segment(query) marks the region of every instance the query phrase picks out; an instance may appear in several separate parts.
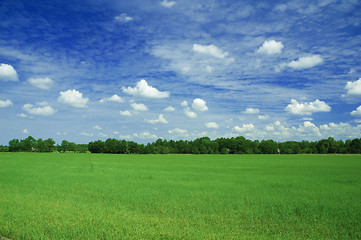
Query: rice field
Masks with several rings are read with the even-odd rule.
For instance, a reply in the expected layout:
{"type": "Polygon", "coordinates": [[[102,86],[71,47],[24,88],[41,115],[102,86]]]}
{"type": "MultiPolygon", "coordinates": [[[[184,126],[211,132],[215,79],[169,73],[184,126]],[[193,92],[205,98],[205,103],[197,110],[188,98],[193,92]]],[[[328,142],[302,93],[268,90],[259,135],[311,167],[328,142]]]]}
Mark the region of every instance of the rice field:
{"type": "Polygon", "coordinates": [[[361,239],[361,155],[122,155],[58,153],[0,153],[0,237],[12,239],[361,239]]]}

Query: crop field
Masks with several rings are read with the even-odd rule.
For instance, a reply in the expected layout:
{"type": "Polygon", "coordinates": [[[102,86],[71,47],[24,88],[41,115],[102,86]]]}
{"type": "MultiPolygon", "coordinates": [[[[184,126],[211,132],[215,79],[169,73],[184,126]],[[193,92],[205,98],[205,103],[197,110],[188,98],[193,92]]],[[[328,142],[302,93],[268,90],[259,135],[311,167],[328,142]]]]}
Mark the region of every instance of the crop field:
{"type": "Polygon", "coordinates": [[[122,155],[58,153],[0,153],[0,237],[12,239],[361,239],[361,155],[122,155]]]}

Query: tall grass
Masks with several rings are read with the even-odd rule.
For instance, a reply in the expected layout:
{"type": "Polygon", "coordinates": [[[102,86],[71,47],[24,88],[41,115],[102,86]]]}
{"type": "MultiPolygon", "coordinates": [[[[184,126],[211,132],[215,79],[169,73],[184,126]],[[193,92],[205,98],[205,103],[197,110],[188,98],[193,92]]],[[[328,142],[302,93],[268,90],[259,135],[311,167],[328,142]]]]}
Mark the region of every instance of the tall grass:
{"type": "Polygon", "coordinates": [[[0,153],[0,236],[16,239],[271,239],[361,239],[361,159],[360,155],[172,155],[114,155],[74,154],[0,153]]]}

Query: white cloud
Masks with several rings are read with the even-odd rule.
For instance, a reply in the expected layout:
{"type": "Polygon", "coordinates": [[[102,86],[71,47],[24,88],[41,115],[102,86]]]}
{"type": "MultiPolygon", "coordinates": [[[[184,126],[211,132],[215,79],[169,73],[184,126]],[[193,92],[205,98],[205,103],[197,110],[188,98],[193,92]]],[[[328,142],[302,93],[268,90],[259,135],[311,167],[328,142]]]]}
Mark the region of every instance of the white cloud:
{"type": "Polygon", "coordinates": [[[205,127],[208,128],[217,129],[220,127],[216,124],[218,123],[212,122],[207,122],[209,123],[205,123],[205,127]]]}
{"type": "Polygon", "coordinates": [[[133,21],[134,19],[126,14],[124,13],[120,14],[120,15],[115,17],[114,19],[120,22],[126,23],[127,22],[133,21]]]}
{"type": "Polygon", "coordinates": [[[297,100],[293,99],[292,99],[290,104],[285,108],[285,110],[293,114],[300,115],[312,115],[312,113],[319,112],[327,112],[331,111],[331,107],[324,102],[317,99],[313,102],[305,103],[299,103],[297,100]]]}
{"type": "Polygon", "coordinates": [[[347,83],[345,87],[345,88],[347,91],[348,92],[344,95],[341,96],[344,97],[348,97],[357,96],[361,96],[361,78],[358,80],[353,82],[349,81],[347,83]]]}
{"type": "Polygon", "coordinates": [[[316,136],[321,137],[321,134],[318,127],[314,124],[309,121],[305,121],[303,125],[304,126],[300,125],[299,124],[299,128],[296,130],[300,133],[307,136],[307,135],[312,136],[316,136]]]}
{"type": "Polygon", "coordinates": [[[206,66],[206,70],[208,73],[212,73],[213,71],[213,67],[212,67],[208,65],[206,66]]]}
{"type": "Polygon", "coordinates": [[[83,98],[83,94],[76,90],[75,89],[71,90],[70,89],[64,92],[61,91],[58,100],[58,102],[63,103],[69,105],[73,107],[80,108],[86,108],[89,100],[88,98],[83,98]]]}
{"type": "Polygon", "coordinates": [[[133,136],[141,139],[157,139],[158,137],[154,134],[149,133],[148,131],[144,131],[144,132],[137,134],[139,133],[134,133],[133,136]]]}
{"type": "Polygon", "coordinates": [[[102,128],[100,126],[96,125],[97,126],[92,127],[97,130],[101,130],[102,128]]]}
{"type": "Polygon", "coordinates": [[[123,92],[134,96],[138,96],[148,98],[167,98],[171,95],[170,94],[169,92],[162,92],[155,88],[151,86],[150,87],[146,81],[146,80],[143,79],[139,81],[134,88],[128,87],[129,88],[122,87],[123,92]]]}
{"type": "Polygon", "coordinates": [[[168,130],[168,133],[173,134],[186,134],[187,132],[187,130],[178,128],[174,128],[176,129],[168,130]]]}
{"type": "Polygon", "coordinates": [[[131,139],[134,137],[132,136],[128,134],[129,135],[119,135],[119,138],[122,139],[131,139]]]}
{"type": "Polygon", "coordinates": [[[163,0],[163,1],[159,3],[164,7],[170,8],[176,4],[176,2],[174,1],[163,0]]]}
{"type": "Polygon", "coordinates": [[[312,121],[314,119],[311,117],[303,117],[302,120],[307,121],[312,121]]]}
{"type": "Polygon", "coordinates": [[[195,112],[191,111],[191,110],[188,106],[185,110],[184,108],[184,112],[187,117],[192,118],[197,118],[197,114],[195,112]]]}
{"type": "Polygon", "coordinates": [[[102,133],[98,133],[98,136],[103,138],[107,138],[109,136],[106,134],[102,133]]]}
{"type": "Polygon", "coordinates": [[[188,102],[184,100],[181,104],[181,106],[186,107],[188,106],[188,102]]]}
{"type": "Polygon", "coordinates": [[[251,123],[249,124],[243,124],[242,127],[236,126],[232,129],[234,130],[241,133],[249,132],[255,130],[255,126],[251,123]]]}
{"type": "Polygon", "coordinates": [[[136,103],[132,103],[130,104],[132,108],[136,111],[147,111],[148,109],[146,105],[139,103],[141,104],[136,103]]]}
{"type": "Polygon", "coordinates": [[[7,100],[3,101],[5,100],[0,100],[0,108],[6,108],[11,106],[14,104],[9,100],[7,100]]]}
{"type": "Polygon", "coordinates": [[[303,70],[301,69],[311,68],[315,66],[319,65],[323,63],[323,60],[321,56],[319,55],[312,55],[314,56],[302,57],[299,58],[295,61],[291,61],[291,62],[287,64],[287,66],[297,70],[303,70]]]}
{"type": "Polygon", "coordinates": [[[88,137],[90,137],[94,136],[94,134],[85,132],[81,132],[80,135],[88,137]]]}
{"type": "Polygon", "coordinates": [[[23,118],[27,118],[29,116],[23,113],[20,114],[17,114],[17,116],[23,118]]]}
{"type": "Polygon", "coordinates": [[[123,116],[132,116],[132,113],[128,110],[124,110],[126,111],[120,111],[120,114],[123,116]]]}
{"type": "Polygon", "coordinates": [[[270,125],[266,125],[268,126],[265,126],[265,130],[268,131],[272,132],[273,131],[275,130],[274,126],[270,125]]]}
{"type": "Polygon", "coordinates": [[[285,4],[279,4],[275,6],[274,9],[279,11],[283,12],[289,7],[285,4]]]}
{"type": "Polygon", "coordinates": [[[152,120],[146,120],[144,121],[152,124],[161,123],[166,124],[169,122],[164,118],[163,114],[160,114],[158,117],[158,119],[152,120]]]}
{"type": "Polygon", "coordinates": [[[43,78],[28,78],[30,79],[26,80],[34,86],[41,89],[46,90],[50,89],[54,82],[51,78],[47,77],[43,78]]]}
{"type": "Polygon", "coordinates": [[[281,53],[284,46],[283,46],[282,42],[278,42],[274,40],[269,40],[271,41],[265,41],[261,47],[257,50],[258,53],[270,55],[279,54],[281,53]]]}
{"type": "Polygon", "coordinates": [[[244,113],[249,114],[256,114],[260,113],[260,110],[259,109],[251,108],[247,108],[244,112],[244,113]]]}
{"type": "Polygon", "coordinates": [[[224,59],[228,57],[228,52],[224,52],[220,49],[214,45],[205,45],[193,44],[193,51],[204,54],[213,56],[214,57],[224,59]]]}
{"type": "Polygon", "coordinates": [[[101,103],[110,102],[117,102],[121,103],[125,101],[122,98],[116,94],[113,95],[113,96],[106,98],[104,98],[98,101],[101,103]]]}
{"type": "Polygon", "coordinates": [[[260,115],[259,114],[258,119],[262,120],[266,120],[270,118],[269,117],[268,115],[260,115]]]}
{"type": "Polygon", "coordinates": [[[175,108],[171,106],[168,106],[168,107],[164,109],[164,111],[171,112],[175,111],[175,108]]]}
{"type": "Polygon", "coordinates": [[[183,67],[182,66],[181,71],[184,75],[185,74],[189,73],[191,71],[191,67],[187,66],[183,67]]]}
{"type": "Polygon", "coordinates": [[[30,133],[28,129],[23,129],[23,134],[29,134],[30,133]]]}
{"type": "Polygon", "coordinates": [[[10,65],[2,63],[0,66],[0,81],[18,81],[18,75],[14,68],[10,65]]]}
{"type": "Polygon", "coordinates": [[[361,133],[361,125],[353,126],[348,123],[345,123],[341,122],[337,124],[332,122],[331,123],[322,125],[320,126],[320,130],[323,137],[325,137],[325,138],[330,136],[335,138],[336,139],[346,138],[348,139],[359,138],[359,137],[361,133]]]}
{"type": "Polygon", "coordinates": [[[52,115],[58,111],[54,109],[50,106],[49,106],[47,102],[39,102],[41,103],[37,103],[38,107],[36,107],[32,104],[26,104],[23,106],[23,110],[24,110],[28,113],[34,115],[48,116],[52,115]]]}
{"type": "Polygon", "coordinates": [[[351,115],[357,117],[361,117],[361,107],[360,105],[357,109],[351,112],[351,115]]]}
{"type": "Polygon", "coordinates": [[[208,109],[208,107],[206,105],[206,101],[203,100],[199,98],[197,98],[193,100],[192,107],[194,110],[201,111],[207,111],[208,109]]]}

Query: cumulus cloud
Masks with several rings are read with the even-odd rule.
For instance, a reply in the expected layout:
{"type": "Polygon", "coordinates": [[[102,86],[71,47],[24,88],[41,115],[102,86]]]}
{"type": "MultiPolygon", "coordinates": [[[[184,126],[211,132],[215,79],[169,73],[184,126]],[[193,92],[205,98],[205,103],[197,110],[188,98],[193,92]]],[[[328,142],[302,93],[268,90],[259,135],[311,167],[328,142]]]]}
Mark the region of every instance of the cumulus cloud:
{"type": "Polygon", "coordinates": [[[36,104],[37,106],[37,107],[32,104],[26,104],[23,106],[23,110],[30,114],[35,115],[48,116],[52,115],[58,111],[54,109],[50,106],[49,106],[47,102],[41,102],[36,104]]]}
{"type": "Polygon", "coordinates": [[[262,120],[266,120],[270,117],[267,115],[260,115],[259,114],[258,119],[262,120]]]}
{"type": "Polygon", "coordinates": [[[260,113],[260,110],[255,108],[247,108],[244,112],[244,113],[249,114],[256,114],[260,113]]]}
{"type": "Polygon", "coordinates": [[[345,87],[345,88],[347,91],[348,92],[344,95],[341,96],[344,97],[352,97],[361,96],[361,78],[358,80],[353,82],[349,81],[347,83],[345,87]]]}
{"type": "Polygon", "coordinates": [[[286,65],[289,67],[298,70],[300,70],[314,67],[323,63],[323,60],[321,56],[319,55],[311,55],[313,56],[301,57],[296,60],[297,61],[292,61],[286,65]]]}
{"type": "Polygon", "coordinates": [[[120,114],[123,116],[132,116],[132,113],[128,110],[124,110],[126,111],[120,111],[120,114]]]}
{"type": "Polygon", "coordinates": [[[268,126],[265,126],[265,130],[271,132],[275,130],[274,126],[270,125],[266,125],[268,126]]]}
{"type": "Polygon", "coordinates": [[[109,136],[106,134],[102,133],[98,133],[98,136],[103,138],[107,138],[109,136]]]}
{"type": "Polygon", "coordinates": [[[290,104],[285,108],[285,110],[293,114],[300,115],[312,115],[312,113],[319,112],[329,112],[331,111],[331,107],[324,102],[317,99],[313,102],[305,103],[299,103],[297,100],[293,99],[292,99],[290,104]]]}
{"type": "Polygon", "coordinates": [[[46,90],[50,89],[54,82],[51,78],[47,77],[43,78],[29,78],[27,81],[34,86],[41,89],[46,90]]]}
{"type": "Polygon", "coordinates": [[[100,126],[96,125],[97,126],[92,127],[97,130],[101,130],[102,128],[100,126]]]}
{"type": "Polygon", "coordinates": [[[169,92],[162,92],[155,88],[151,86],[150,87],[146,81],[146,80],[143,79],[139,81],[134,88],[128,87],[127,88],[123,87],[122,88],[123,92],[134,96],[138,96],[148,98],[167,98],[171,95],[170,94],[169,92]]]}
{"type": "Polygon", "coordinates": [[[216,124],[218,123],[212,122],[207,122],[209,123],[205,123],[205,127],[208,128],[214,129],[218,129],[220,127],[216,124]]]}
{"type": "Polygon", "coordinates": [[[168,106],[168,107],[164,109],[164,111],[171,112],[175,111],[175,108],[171,106],[168,106]]]}
{"type": "Polygon", "coordinates": [[[184,109],[184,112],[187,117],[192,118],[197,118],[197,114],[195,112],[191,111],[192,110],[188,107],[184,109]]]}
{"type": "Polygon", "coordinates": [[[351,115],[357,117],[361,117],[361,107],[360,105],[357,109],[351,112],[351,115]]]}
{"type": "Polygon", "coordinates": [[[361,133],[361,125],[353,126],[348,123],[342,123],[344,122],[336,123],[330,122],[332,123],[322,125],[321,124],[320,129],[322,136],[327,137],[331,136],[337,139],[346,138],[351,139],[355,138],[359,138],[359,137],[361,133]]]}
{"type": "Polygon", "coordinates": [[[228,52],[224,52],[220,49],[214,45],[205,45],[193,44],[193,51],[204,54],[212,56],[217,58],[224,59],[228,57],[229,56],[228,52]]]}
{"type": "Polygon", "coordinates": [[[279,54],[283,51],[282,50],[284,47],[282,43],[283,42],[278,42],[274,40],[269,40],[271,41],[265,41],[261,47],[257,50],[258,53],[270,55],[279,54]]]}
{"type": "Polygon", "coordinates": [[[208,107],[206,105],[206,101],[202,100],[204,99],[197,98],[195,99],[194,99],[192,104],[192,108],[197,111],[207,111],[208,109],[208,107]]]}
{"type": "Polygon", "coordinates": [[[206,66],[206,70],[208,73],[212,73],[213,71],[213,67],[212,67],[208,65],[206,66]]]}
{"type": "Polygon", "coordinates": [[[23,113],[20,114],[17,114],[17,116],[23,118],[27,118],[29,116],[23,113]]]}
{"type": "Polygon", "coordinates": [[[149,133],[148,131],[145,131],[141,133],[134,133],[133,136],[137,138],[144,139],[156,139],[158,138],[157,135],[149,133]]]}
{"type": "Polygon", "coordinates": [[[117,102],[121,103],[125,101],[122,98],[116,94],[113,95],[113,96],[106,98],[104,98],[98,101],[101,103],[110,102],[117,102]]]}
{"type": "Polygon", "coordinates": [[[0,66],[0,80],[3,81],[18,81],[18,75],[14,68],[10,65],[2,63],[0,66]]]}
{"type": "Polygon", "coordinates": [[[69,105],[73,107],[80,108],[86,108],[89,100],[88,98],[83,98],[83,94],[76,90],[75,89],[71,90],[70,89],[64,92],[62,90],[58,99],[58,102],[69,105]]]}
{"type": "Polygon", "coordinates": [[[251,132],[249,131],[255,130],[255,126],[251,123],[249,124],[243,124],[242,127],[236,126],[232,129],[240,133],[251,132]]]}
{"type": "Polygon", "coordinates": [[[9,100],[7,100],[3,101],[5,100],[0,100],[0,108],[6,108],[11,106],[14,104],[9,100]]]}
{"type": "Polygon", "coordinates": [[[130,104],[133,109],[133,110],[138,111],[147,111],[148,109],[148,107],[146,105],[139,103],[140,104],[136,103],[132,103],[130,104]]]}
{"type": "Polygon", "coordinates": [[[152,124],[154,124],[161,123],[166,124],[169,122],[164,118],[163,114],[160,114],[158,117],[158,119],[150,120],[146,120],[144,121],[152,124]]]}
{"type": "Polygon", "coordinates": [[[173,1],[164,0],[161,2],[160,3],[163,7],[170,8],[176,4],[176,3],[177,2],[173,1]]]}
{"type": "Polygon", "coordinates": [[[185,134],[187,133],[187,130],[178,128],[174,128],[176,129],[168,130],[168,133],[173,134],[182,134],[180,135],[185,134]]]}
{"type": "Polygon", "coordinates": [[[188,102],[184,100],[181,104],[181,106],[186,107],[188,106],[188,102]]]}
{"type": "Polygon", "coordinates": [[[94,136],[94,134],[85,132],[81,132],[80,135],[88,137],[90,137],[94,136]]]}
{"type": "Polygon", "coordinates": [[[133,18],[124,13],[120,14],[119,16],[117,16],[114,18],[116,21],[124,23],[129,22],[134,20],[133,18]]]}

